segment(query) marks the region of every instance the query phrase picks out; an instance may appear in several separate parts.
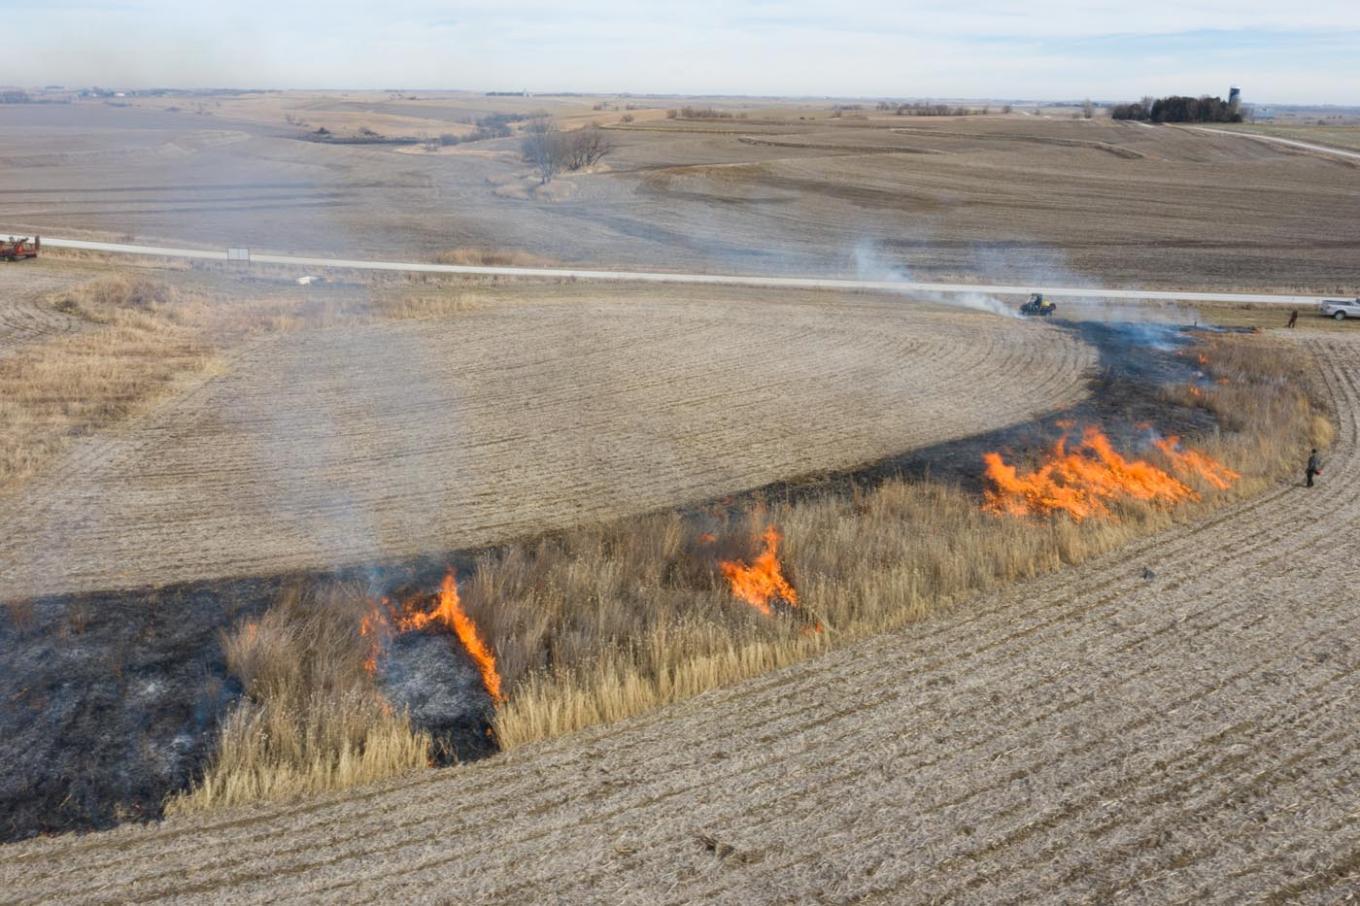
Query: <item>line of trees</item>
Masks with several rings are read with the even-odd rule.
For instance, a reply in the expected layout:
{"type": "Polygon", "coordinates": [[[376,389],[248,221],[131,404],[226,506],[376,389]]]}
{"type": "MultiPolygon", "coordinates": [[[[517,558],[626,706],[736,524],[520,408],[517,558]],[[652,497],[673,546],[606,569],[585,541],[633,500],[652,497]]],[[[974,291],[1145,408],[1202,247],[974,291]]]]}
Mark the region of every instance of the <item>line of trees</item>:
{"type": "Polygon", "coordinates": [[[1111,112],[1113,119],[1160,123],[1241,123],[1243,118],[1238,104],[1225,101],[1220,97],[1207,95],[1196,98],[1185,96],[1171,96],[1155,99],[1146,96],[1139,102],[1115,105],[1111,112]]]}
{"type": "MultiPolygon", "coordinates": [[[[980,109],[919,102],[895,104],[891,102],[879,102],[876,109],[880,111],[890,111],[899,116],[962,116],[978,114],[988,114],[992,112],[989,107],[980,109]]],[[[1008,108],[1003,112],[1009,112],[1008,108]]]]}
{"type": "Polygon", "coordinates": [[[700,108],[689,106],[685,106],[680,108],[667,110],[666,115],[667,119],[745,119],[747,115],[743,112],[735,113],[710,107],[700,108]]]}
{"type": "Polygon", "coordinates": [[[523,137],[521,145],[523,160],[532,166],[540,179],[540,184],[545,184],[562,171],[576,171],[597,163],[613,149],[612,143],[604,131],[594,125],[570,132],[562,132],[551,117],[539,116],[528,121],[522,131],[523,137]]]}

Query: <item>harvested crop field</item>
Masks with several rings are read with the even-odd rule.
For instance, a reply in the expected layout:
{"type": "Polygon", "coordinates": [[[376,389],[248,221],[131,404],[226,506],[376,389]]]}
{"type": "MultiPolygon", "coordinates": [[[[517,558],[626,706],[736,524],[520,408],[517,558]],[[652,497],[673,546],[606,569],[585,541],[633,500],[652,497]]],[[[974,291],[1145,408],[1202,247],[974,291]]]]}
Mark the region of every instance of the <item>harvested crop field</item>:
{"type": "Polygon", "coordinates": [[[659,119],[659,108],[624,123],[620,113],[595,113],[580,99],[449,97],[407,101],[378,96],[290,93],[209,99],[200,114],[168,110],[164,99],[138,99],[121,108],[94,103],[0,108],[0,222],[12,228],[83,238],[133,237],[268,251],[432,260],[448,248],[476,244],[573,264],[635,269],[841,276],[854,273],[866,248],[880,266],[903,269],[925,280],[969,276],[1029,282],[1200,288],[1261,287],[1340,292],[1360,281],[1354,225],[1360,213],[1360,169],[1351,161],[1231,134],[1122,123],[1003,115],[924,118],[883,115],[831,118],[829,106],[757,105],[746,119],[659,119]],[[472,114],[521,114],[548,108],[570,129],[596,119],[616,148],[595,171],[564,174],[537,191],[512,136],[425,154],[416,140],[404,145],[327,144],[310,141],[304,129],[281,123],[286,114],[341,131],[369,126],[388,136],[463,130],[472,114]]]}
{"type": "Polygon", "coordinates": [[[355,324],[266,336],[231,353],[221,375],[203,381],[123,429],[82,438],[62,460],[8,501],[0,529],[0,581],[9,597],[117,590],[186,581],[349,566],[476,546],[530,533],[727,494],[819,470],[847,468],[891,454],[1027,420],[1082,398],[1093,353],[1070,333],[1038,324],[876,298],[651,291],[651,295],[475,307],[448,318],[355,324]]]}
{"type": "Polygon", "coordinates": [[[1321,486],[1310,491],[1290,483],[1087,564],[968,602],[952,613],[634,720],[515,751],[490,762],[405,779],[346,796],[7,848],[0,879],[9,898],[102,901],[464,900],[594,902],[1093,902],[1336,902],[1360,885],[1360,782],[1353,730],[1360,715],[1360,651],[1353,642],[1360,574],[1347,546],[1360,519],[1360,342],[1301,332],[1335,401],[1341,429],[1321,486]]]}

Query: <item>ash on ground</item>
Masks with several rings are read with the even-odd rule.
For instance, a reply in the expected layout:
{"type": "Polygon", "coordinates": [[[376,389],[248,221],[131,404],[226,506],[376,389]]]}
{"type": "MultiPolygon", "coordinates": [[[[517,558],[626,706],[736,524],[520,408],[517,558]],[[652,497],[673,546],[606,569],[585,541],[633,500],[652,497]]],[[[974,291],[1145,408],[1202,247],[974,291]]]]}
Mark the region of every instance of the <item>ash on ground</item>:
{"type": "Polygon", "coordinates": [[[212,752],[219,722],[240,695],[240,685],[227,674],[220,633],[241,618],[262,610],[271,593],[252,582],[102,595],[68,596],[5,604],[0,619],[0,843],[46,833],[109,827],[122,821],[159,817],[168,794],[189,784],[212,752]]]}
{"type": "Polygon", "coordinates": [[[453,635],[445,631],[426,630],[401,634],[393,638],[381,662],[378,680],[382,693],[395,708],[408,711],[414,726],[431,734],[434,740],[436,760],[442,764],[475,759],[494,753],[497,749],[492,730],[494,707],[477,668],[453,635]]]}

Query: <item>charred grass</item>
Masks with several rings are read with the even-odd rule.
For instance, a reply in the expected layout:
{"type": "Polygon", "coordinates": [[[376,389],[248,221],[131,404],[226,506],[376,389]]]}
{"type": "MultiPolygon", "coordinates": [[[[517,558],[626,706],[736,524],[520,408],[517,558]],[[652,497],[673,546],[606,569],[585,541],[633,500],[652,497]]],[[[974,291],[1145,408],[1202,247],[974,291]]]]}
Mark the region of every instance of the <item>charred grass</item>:
{"type": "MultiPolygon", "coordinates": [[[[1198,425],[1194,445],[1242,473],[1242,479],[1226,493],[1192,481],[1200,501],[1173,509],[1138,503],[1119,504],[1111,518],[1078,522],[1065,517],[1022,520],[983,513],[975,486],[951,477],[924,477],[905,468],[863,480],[826,481],[689,510],[652,514],[503,546],[477,555],[461,582],[462,603],[494,650],[508,701],[496,711],[495,734],[501,748],[512,748],[629,716],[795,662],[849,641],[903,626],[993,587],[1082,562],[1134,539],[1264,489],[1295,470],[1310,445],[1326,446],[1333,426],[1304,354],[1292,344],[1261,336],[1214,336],[1176,354],[1205,357],[1191,384],[1098,378],[1104,414],[1131,421],[1159,411],[1175,426],[1198,425]],[[718,565],[723,560],[751,560],[762,532],[772,524],[783,532],[782,566],[798,591],[798,604],[767,616],[731,596],[718,565]]],[[[227,642],[230,657],[248,687],[248,698],[222,729],[221,749],[200,787],[173,802],[178,811],[337,788],[415,767],[429,759],[430,738],[383,706],[371,678],[353,667],[363,651],[353,619],[371,593],[353,585],[312,592],[323,607],[300,607],[298,596],[285,597],[265,621],[245,623],[227,642]],[[267,636],[280,638],[264,661],[287,666],[288,681],[262,683],[249,655],[267,636]],[[332,660],[345,666],[343,682],[334,679],[332,660]],[[323,640],[312,652],[303,640],[323,640]]]]}

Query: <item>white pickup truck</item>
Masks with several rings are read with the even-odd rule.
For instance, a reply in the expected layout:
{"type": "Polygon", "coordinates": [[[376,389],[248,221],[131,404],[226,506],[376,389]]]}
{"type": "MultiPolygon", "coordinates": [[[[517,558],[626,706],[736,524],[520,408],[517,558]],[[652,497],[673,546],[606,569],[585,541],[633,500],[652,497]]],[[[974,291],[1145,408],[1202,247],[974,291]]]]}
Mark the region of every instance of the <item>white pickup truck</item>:
{"type": "Polygon", "coordinates": [[[1360,319],[1360,298],[1345,300],[1325,300],[1320,303],[1319,310],[1322,315],[1340,321],[1349,317],[1360,319]]]}

